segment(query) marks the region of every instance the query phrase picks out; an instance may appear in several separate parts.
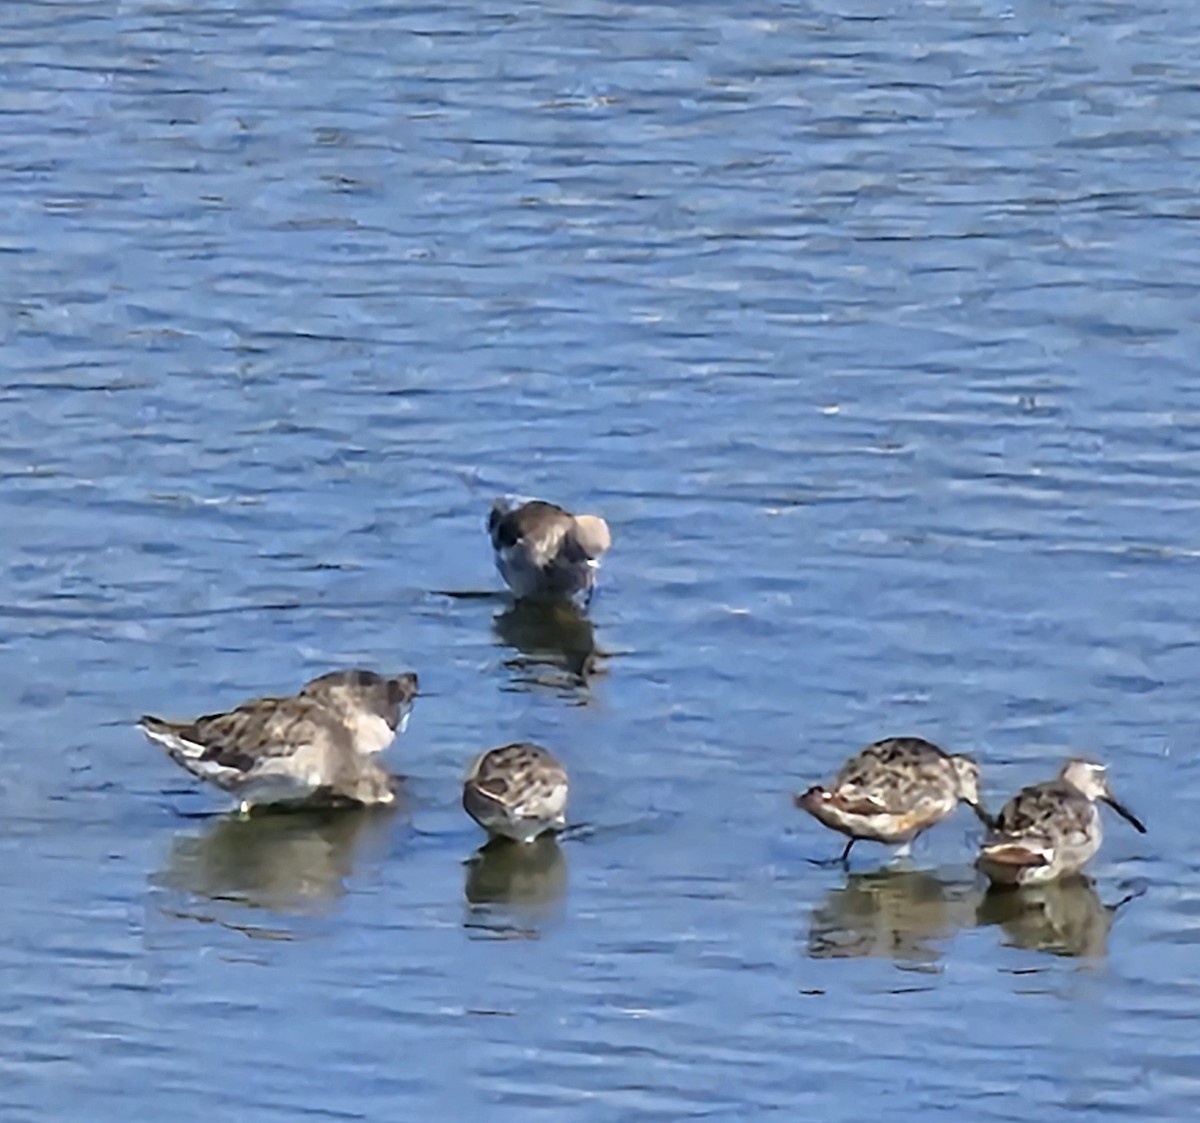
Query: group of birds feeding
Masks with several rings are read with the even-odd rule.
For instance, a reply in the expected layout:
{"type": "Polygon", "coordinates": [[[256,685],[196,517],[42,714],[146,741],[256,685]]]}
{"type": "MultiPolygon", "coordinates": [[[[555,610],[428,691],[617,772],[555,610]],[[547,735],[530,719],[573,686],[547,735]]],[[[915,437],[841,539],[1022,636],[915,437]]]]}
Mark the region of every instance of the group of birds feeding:
{"type": "MultiPolygon", "coordinates": [[[[233,795],[243,815],[260,806],[293,807],[389,804],[396,800],[396,780],[380,763],[380,755],[407,726],[419,685],[417,674],[406,673],[388,677],[367,669],[334,671],[314,679],[293,695],[251,699],[230,711],[177,722],[143,715],[138,726],[188,772],[233,795]]],[[[611,544],[607,523],[593,515],[574,516],[557,505],[537,500],[499,499],[493,504],[487,525],[497,568],[518,599],[590,601],[601,557],[611,544]]],[[[566,827],[567,771],[546,748],[519,741],[483,752],[471,763],[464,781],[462,802],[466,812],[492,836],[523,843],[566,827]]]]}
{"type": "MultiPolygon", "coordinates": [[[[978,763],[968,756],[947,754],[925,739],[901,736],[872,743],[847,761],[829,787],[816,786],[795,797],[796,805],[849,839],[839,859],[844,862],[857,840],[870,840],[908,848],[919,834],[952,814],[960,801],[968,804],[988,829],[975,864],[996,886],[1038,885],[1080,871],[1099,849],[1103,829],[1096,801],[1104,801],[1143,833],[1144,825],[1111,794],[1103,766],[1080,758],[1068,761],[1056,779],[1024,788],[992,819],[980,800],[978,763]]],[[[252,699],[227,712],[179,722],[144,716],[139,727],[187,771],[235,796],[242,814],[256,806],[369,805],[395,801],[395,778],[380,764],[380,755],[406,727],[419,688],[416,673],[387,676],[356,668],[321,675],[293,695],[252,699]]],[[[554,504],[538,500],[496,499],[486,523],[497,569],[518,600],[591,602],[601,558],[611,545],[609,527],[598,515],[575,515],[554,504]]],[[[462,807],[490,836],[523,843],[566,828],[567,771],[549,751],[529,742],[516,742],[486,751],[472,761],[463,784],[462,807]]]]}
{"type": "Polygon", "coordinates": [[[927,740],[914,737],[889,738],[869,745],[847,761],[829,787],[815,786],[795,797],[796,805],[849,839],[839,859],[845,861],[856,841],[869,840],[900,846],[905,852],[919,834],[952,814],[960,801],[971,807],[987,829],[975,864],[995,886],[1040,885],[1079,872],[1100,848],[1104,832],[1096,801],[1105,802],[1143,834],[1146,827],[1112,794],[1103,765],[1079,758],[1069,760],[1055,779],[1025,787],[1007,802],[994,818],[984,809],[979,790],[979,764],[967,754],[948,754],[927,740]]]}

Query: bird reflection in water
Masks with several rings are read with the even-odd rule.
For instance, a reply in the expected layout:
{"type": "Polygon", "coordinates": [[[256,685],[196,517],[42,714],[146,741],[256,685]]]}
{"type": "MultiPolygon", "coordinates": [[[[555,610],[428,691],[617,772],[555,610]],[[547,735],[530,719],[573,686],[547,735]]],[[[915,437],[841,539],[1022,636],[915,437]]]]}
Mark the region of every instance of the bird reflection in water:
{"type": "Polygon", "coordinates": [[[593,623],[572,603],[567,601],[545,602],[519,600],[494,617],[493,626],[499,641],[519,653],[504,662],[521,681],[534,685],[575,688],[585,684],[600,671],[599,662],[602,654],[597,648],[593,623]]]}
{"type": "Polygon", "coordinates": [[[891,958],[909,969],[933,970],[944,951],[940,945],[961,929],[974,924],[978,890],[973,880],[951,882],[924,871],[891,868],[849,875],[845,887],[831,891],[813,913],[808,936],[808,955],[818,959],[878,957],[891,958]]]}
{"type": "Polygon", "coordinates": [[[467,859],[464,893],[468,908],[464,924],[465,928],[484,931],[492,936],[510,938],[536,938],[540,929],[560,915],[568,878],[568,867],[564,853],[553,836],[545,835],[531,843],[519,844],[503,839],[491,840],[467,859]]]}
{"type": "Polygon", "coordinates": [[[241,910],[266,910],[277,914],[319,916],[332,912],[345,892],[345,883],[366,850],[383,851],[395,810],[392,806],[374,808],[263,813],[248,817],[226,816],[216,819],[203,833],[179,835],[173,840],[167,866],[155,879],[157,886],[192,898],[187,904],[164,909],[173,915],[224,924],[251,933],[235,919],[241,910]],[[224,907],[233,905],[234,921],[224,907]]]}
{"type": "Polygon", "coordinates": [[[1116,904],[1104,905],[1091,880],[1084,876],[1074,876],[1059,881],[1019,889],[997,888],[990,890],[978,905],[978,926],[997,925],[1004,931],[1007,946],[1067,957],[1103,958],[1107,952],[1108,937],[1120,908],[1145,893],[1145,885],[1133,886],[1116,904]]]}

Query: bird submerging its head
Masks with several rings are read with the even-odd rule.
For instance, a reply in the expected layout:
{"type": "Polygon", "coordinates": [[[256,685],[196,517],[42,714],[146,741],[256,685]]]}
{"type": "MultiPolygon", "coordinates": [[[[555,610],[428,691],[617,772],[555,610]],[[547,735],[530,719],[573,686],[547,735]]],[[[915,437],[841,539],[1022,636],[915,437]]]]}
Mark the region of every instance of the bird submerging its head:
{"type": "Polygon", "coordinates": [[[595,588],[601,558],[612,544],[607,522],[595,515],[573,515],[561,507],[544,501],[505,498],[494,500],[487,524],[498,571],[518,599],[569,599],[580,596],[589,601],[595,588]]]}
{"type": "Polygon", "coordinates": [[[839,860],[845,861],[857,840],[868,840],[902,846],[905,853],[919,834],[952,814],[960,801],[967,803],[984,823],[990,823],[979,794],[979,765],[970,756],[948,754],[932,743],[919,737],[898,737],[875,741],[847,760],[829,787],[815,786],[794,797],[795,803],[828,827],[849,837],[839,860]]]}
{"type": "Polygon", "coordinates": [[[562,831],[566,825],[565,815],[568,795],[568,780],[566,770],[548,751],[532,743],[518,742],[492,749],[479,755],[470,766],[463,788],[463,806],[470,816],[493,837],[506,838],[519,843],[529,843],[544,833],[562,831]]]}

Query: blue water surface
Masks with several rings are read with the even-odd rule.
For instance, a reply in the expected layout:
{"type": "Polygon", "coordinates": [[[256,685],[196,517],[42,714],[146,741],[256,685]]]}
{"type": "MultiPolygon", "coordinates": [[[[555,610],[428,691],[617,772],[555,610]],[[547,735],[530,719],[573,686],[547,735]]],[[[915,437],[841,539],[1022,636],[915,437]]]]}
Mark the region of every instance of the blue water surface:
{"type": "Polygon", "coordinates": [[[0,776],[0,1113],[5,1123],[252,1120],[822,1120],[1180,1121],[1195,1116],[1200,878],[1194,843],[1200,464],[1200,204],[1200,22],[1185,0],[714,2],[349,3],[344,0],[46,0],[0,5],[0,776]],[[848,872],[811,865],[842,845],[789,802],[867,740],[904,731],[980,756],[993,804],[1081,750],[1109,762],[1113,787],[1149,824],[1141,837],[1113,817],[1094,881],[998,905],[972,873],[979,826],[965,813],[921,839],[909,866],[864,843],[848,872]],[[136,733],[137,715],[205,713],[349,664],[418,671],[426,694],[389,761],[407,779],[397,813],[237,821],[136,733]],[[534,493],[607,516],[615,541],[590,619],[514,615],[506,599],[447,595],[499,589],[482,526],[491,497],[534,493]],[[544,742],[571,768],[574,836],[525,856],[469,862],[483,839],[457,804],[464,766],[477,750],[519,737],[544,742]]]}

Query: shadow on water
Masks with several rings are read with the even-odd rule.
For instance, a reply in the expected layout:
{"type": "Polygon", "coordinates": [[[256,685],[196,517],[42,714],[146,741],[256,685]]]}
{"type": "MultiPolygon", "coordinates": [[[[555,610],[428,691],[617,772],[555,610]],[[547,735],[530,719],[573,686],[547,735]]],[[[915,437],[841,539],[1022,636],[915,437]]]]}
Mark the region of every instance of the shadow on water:
{"type": "Polygon", "coordinates": [[[991,889],[984,895],[978,906],[976,922],[979,926],[997,925],[1003,930],[1007,946],[1068,957],[1102,958],[1107,954],[1109,933],[1122,907],[1145,892],[1145,886],[1136,887],[1113,905],[1104,904],[1090,879],[1079,877],[1047,884],[1016,889],[991,889]]]}
{"type": "Polygon", "coordinates": [[[505,661],[505,665],[517,675],[518,680],[528,684],[559,687],[575,687],[588,684],[589,679],[600,672],[599,661],[603,653],[597,650],[594,625],[578,607],[568,602],[544,603],[517,601],[493,618],[493,628],[500,642],[519,653],[505,661]],[[547,667],[562,673],[549,678],[545,673],[547,667]]]}
{"type": "Polygon", "coordinates": [[[948,881],[930,872],[900,868],[849,874],[845,887],[830,891],[812,913],[806,949],[810,957],[820,959],[887,957],[908,968],[932,970],[944,951],[941,945],[961,929],[974,925],[979,892],[973,880],[948,881]]]}
{"type": "Polygon", "coordinates": [[[464,893],[468,908],[463,927],[507,938],[535,938],[543,926],[559,917],[568,879],[568,865],[562,849],[553,837],[547,835],[526,846],[498,839],[488,842],[467,860],[464,893]]]}
{"type": "Polygon", "coordinates": [[[264,910],[280,914],[318,916],[332,912],[345,892],[345,883],[366,850],[382,849],[397,810],[390,808],[297,811],[257,814],[249,817],[227,816],[214,821],[202,834],[178,834],[172,842],[165,870],[153,879],[156,886],[188,898],[163,911],[206,922],[226,922],[229,913],[218,916],[204,910],[209,906],[233,906],[233,910],[264,910]]]}

